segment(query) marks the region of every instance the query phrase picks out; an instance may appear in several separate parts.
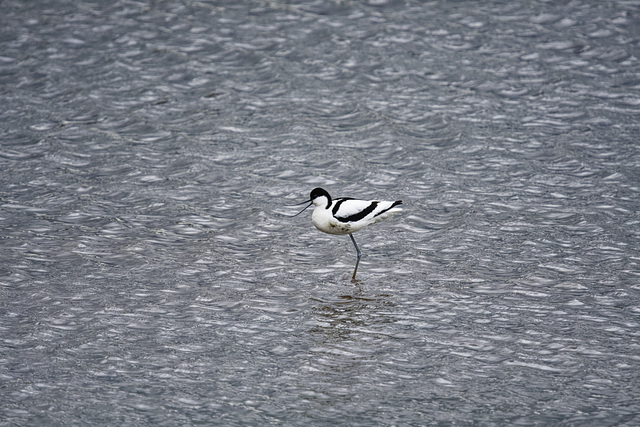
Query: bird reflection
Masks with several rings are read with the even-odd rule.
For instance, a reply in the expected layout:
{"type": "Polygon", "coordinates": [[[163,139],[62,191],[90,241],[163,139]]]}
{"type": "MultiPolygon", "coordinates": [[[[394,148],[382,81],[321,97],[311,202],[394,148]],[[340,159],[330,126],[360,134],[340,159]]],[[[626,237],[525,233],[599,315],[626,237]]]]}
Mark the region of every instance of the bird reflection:
{"type": "Polygon", "coordinates": [[[358,293],[338,295],[335,300],[328,301],[324,300],[319,300],[313,311],[318,317],[319,324],[312,328],[311,332],[322,332],[328,341],[342,340],[347,339],[352,335],[362,333],[362,329],[371,327],[375,324],[391,322],[390,318],[383,313],[394,305],[389,299],[392,295],[384,294],[372,296],[362,295],[362,289],[357,289],[358,293]]]}

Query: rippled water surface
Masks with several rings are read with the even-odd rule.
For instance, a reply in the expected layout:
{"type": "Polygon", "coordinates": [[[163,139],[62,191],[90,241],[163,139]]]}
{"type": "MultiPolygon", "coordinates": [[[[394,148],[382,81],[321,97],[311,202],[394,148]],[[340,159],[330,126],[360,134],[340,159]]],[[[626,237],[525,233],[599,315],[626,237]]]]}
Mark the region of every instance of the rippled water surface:
{"type": "Polygon", "coordinates": [[[0,425],[461,425],[640,425],[640,1],[369,1],[240,2],[152,1],[7,1],[0,4],[0,425]],[[309,211],[294,219],[295,207],[318,185],[337,196],[404,200],[404,213],[355,235],[364,253],[357,283],[349,281],[356,255],[348,237],[324,235],[312,226],[309,211]]]}

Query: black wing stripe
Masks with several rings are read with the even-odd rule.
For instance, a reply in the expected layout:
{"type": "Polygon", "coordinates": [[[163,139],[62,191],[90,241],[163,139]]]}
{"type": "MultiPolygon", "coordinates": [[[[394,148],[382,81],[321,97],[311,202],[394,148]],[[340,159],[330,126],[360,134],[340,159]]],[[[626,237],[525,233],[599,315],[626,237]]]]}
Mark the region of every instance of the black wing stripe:
{"type": "Polygon", "coordinates": [[[390,207],[382,211],[377,213],[377,214],[373,216],[376,217],[388,211],[398,205],[402,204],[402,201],[395,201],[390,207]]]}
{"type": "Polygon", "coordinates": [[[348,200],[352,200],[349,198],[338,198],[332,210],[333,215],[335,216],[339,209],[341,204],[345,201],[348,200]]]}
{"type": "Polygon", "coordinates": [[[375,210],[379,202],[373,201],[368,207],[361,211],[352,215],[345,217],[339,217],[335,216],[336,209],[334,208],[334,216],[338,221],[347,223],[348,222],[355,222],[360,220],[364,218],[368,215],[375,210]]]}

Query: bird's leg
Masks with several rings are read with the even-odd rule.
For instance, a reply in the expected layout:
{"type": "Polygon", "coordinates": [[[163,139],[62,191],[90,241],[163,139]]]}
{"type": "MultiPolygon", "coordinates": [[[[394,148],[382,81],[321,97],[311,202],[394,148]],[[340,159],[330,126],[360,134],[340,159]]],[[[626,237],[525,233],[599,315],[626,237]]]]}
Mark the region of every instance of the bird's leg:
{"type": "Polygon", "coordinates": [[[362,254],[352,234],[349,234],[350,237],[356,249],[357,253],[357,260],[354,271],[352,277],[352,281],[355,281],[356,279],[356,274],[361,256],[362,254]]]}

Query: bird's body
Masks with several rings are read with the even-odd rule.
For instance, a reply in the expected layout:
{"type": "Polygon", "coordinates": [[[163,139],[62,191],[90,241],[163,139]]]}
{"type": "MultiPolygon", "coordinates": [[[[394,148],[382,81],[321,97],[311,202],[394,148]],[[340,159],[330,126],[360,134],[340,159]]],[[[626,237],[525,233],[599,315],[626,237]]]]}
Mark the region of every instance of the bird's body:
{"type": "Polygon", "coordinates": [[[326,233],[341,235],[354,233],[369,225],[380,221],[386,218],[391,214],[401,211],[402,209],[396,206],[402,202],[378,201],[369,201],[346,198],[329,199],[325,196],[316,197],[313,201],[315,207],[312,216],[313,223],[317,229],[326,233]]]}
{"type": "Polygon", "coordinates": [[[321,188],[315,188],[311,193],[308,207],[314,204],[314,210],[312,216],[312,221],[316,228],[326,233],[340,235],[348,234],[357,250],[357,263],[352,277],[354,281],[361,254],[360,250],[351,234],[367,226],[380,221],[403,210],[399,206],[402,201],[369,201],[343,197],[332,199],[328,192],[321,188]]]}

